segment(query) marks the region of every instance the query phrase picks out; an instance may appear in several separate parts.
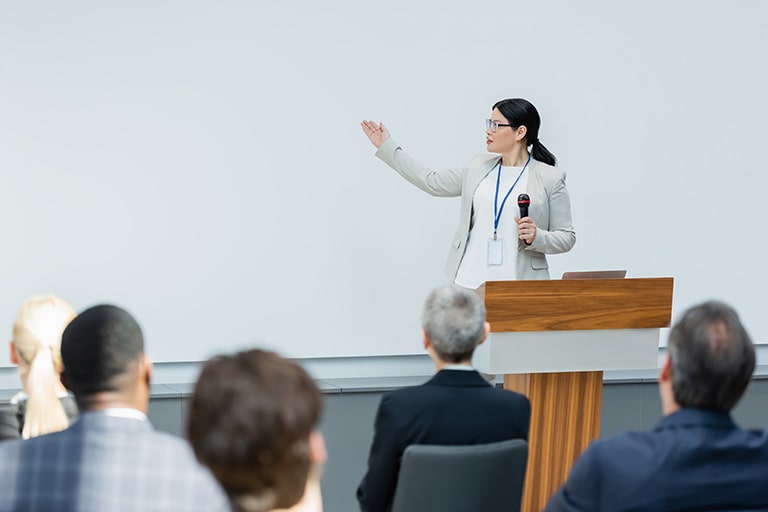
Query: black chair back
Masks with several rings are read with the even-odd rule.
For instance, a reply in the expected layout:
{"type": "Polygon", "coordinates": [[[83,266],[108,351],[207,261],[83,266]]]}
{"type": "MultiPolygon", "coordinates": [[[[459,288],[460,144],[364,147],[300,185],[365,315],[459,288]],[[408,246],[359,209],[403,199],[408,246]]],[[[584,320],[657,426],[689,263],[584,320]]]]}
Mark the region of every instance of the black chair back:
{"type": "Polygon", "coordinates": [[[488,444],[452,446],[436,445],[411,445],[404,451],[393,503],[392,512],[428,512],[432,511],[449,512],[485,511],[492,512],[501,511],[518,512],[521,505],[528,454],[528,443],[521,438],[488,444]]]}

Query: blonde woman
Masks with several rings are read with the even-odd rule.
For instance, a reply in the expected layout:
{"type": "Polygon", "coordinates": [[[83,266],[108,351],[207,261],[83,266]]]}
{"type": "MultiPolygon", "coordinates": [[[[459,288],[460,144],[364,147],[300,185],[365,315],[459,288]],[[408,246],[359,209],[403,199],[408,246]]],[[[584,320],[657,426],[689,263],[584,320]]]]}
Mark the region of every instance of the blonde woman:
{"type": "Polygon", "coordinates": [[[68,396],[60,380],[60,374],[63,368],[61,359],[60,348],[62,332],[76,314],[72,307],[61,299],[52,295],[33,297],[25,301],[18,312],[13,329],[13,338],[10,344],[11,361],[17,366],[23,390],[12,399],[11,403],[16,405],[16,415],[18,422],[18,433],[25,439],[65,429],[77,414],[77,410],[74,400],[68,396]]]}

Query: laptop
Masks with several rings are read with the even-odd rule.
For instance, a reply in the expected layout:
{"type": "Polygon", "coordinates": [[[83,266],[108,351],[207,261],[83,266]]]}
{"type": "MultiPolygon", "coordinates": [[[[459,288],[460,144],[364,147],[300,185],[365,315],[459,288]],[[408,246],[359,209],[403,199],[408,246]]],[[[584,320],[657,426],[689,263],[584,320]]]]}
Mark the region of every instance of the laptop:
{"type": "Polygon", "coordinates": [[[571,279],[616,279],[625,278],[627,271],[625,270],[603,270],[601,271],[588,271],[568,272],[564,272],[562,276],[562,280],[571,279]]]}

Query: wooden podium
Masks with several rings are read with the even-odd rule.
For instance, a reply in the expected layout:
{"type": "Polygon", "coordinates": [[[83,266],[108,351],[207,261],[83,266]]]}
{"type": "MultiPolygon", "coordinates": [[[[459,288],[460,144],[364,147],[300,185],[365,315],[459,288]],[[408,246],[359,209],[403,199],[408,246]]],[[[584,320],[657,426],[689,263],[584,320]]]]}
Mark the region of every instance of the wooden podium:
{"type": "Polygon", "coordinates": [[[522,510],[526,512],[541,512],[550,497],[565,480],[576,457],[599,435],[603,374],[604,370],[646,369],[658,367],[659,329],[670,325],[673,284],[673,278],[648,278],[644,279],[606,279],[486,282],[477,292],[484,294],[491,334],[488,340],[476,349],[473,362],[478,370],[491,374],[504,374],[504,388],[525,394],[531,402],[532,412],[529,439],[529,456],[522,510]]]}

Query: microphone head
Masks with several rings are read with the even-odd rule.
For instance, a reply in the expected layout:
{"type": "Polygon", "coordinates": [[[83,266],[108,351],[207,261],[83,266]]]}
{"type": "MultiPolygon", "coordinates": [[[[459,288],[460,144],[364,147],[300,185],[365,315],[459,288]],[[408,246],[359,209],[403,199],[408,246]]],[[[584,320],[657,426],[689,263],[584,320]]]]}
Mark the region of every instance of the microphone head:
{"type": "Polygon", "coordinates": [[[518,196],[517,203],[519,208],[520,214],[520,218],[528,217],[529,211],[530,199],[527,194],[521,194],[518,196]]]}

